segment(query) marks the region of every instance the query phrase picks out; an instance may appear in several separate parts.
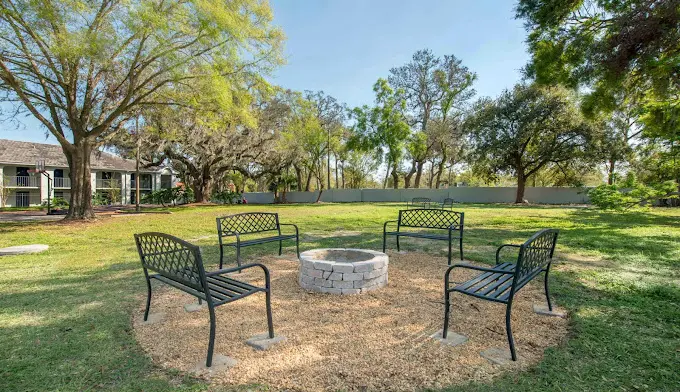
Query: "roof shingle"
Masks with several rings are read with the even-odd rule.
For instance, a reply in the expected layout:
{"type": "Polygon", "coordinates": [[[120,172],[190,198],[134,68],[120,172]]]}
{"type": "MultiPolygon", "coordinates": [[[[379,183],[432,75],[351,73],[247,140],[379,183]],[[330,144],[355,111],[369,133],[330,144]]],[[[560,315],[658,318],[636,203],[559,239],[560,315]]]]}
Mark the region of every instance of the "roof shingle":
{"type": "MultiPolygon", "coordinates": [[[[68,168],[68,162],[62,150],[61,146],[57,145],[0,139],[0,164],[6,164],[34,166],[39,159],[45,159],[45,167],[51,167],[68,168]]],[[[98,151],[93,151],[91,158],[91,165],[92,169],[105,170],[135,171],[135,161],[123,158],[109,153],[98,151]]],[[[153,171],[154,168],[143,170],[144,171],[153,171]]]]}

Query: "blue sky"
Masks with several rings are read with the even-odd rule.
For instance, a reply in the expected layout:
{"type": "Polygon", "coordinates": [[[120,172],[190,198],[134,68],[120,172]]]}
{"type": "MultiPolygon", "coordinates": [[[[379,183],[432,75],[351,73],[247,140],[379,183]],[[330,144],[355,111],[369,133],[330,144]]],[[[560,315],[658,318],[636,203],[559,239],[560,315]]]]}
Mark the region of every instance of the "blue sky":
{"type": "MultiPolygon", "coordinates": [[[[285,52],[287,64],[275,72],[271,80],[278,85],[295,90],[322,90],[351,106],[373,103],[372,85],[379,77],[387,77],[390,68],[407,63],[415,51],[429,47],[436,55],[454,54],[471,70],[479,74],[475,87],[479,96],[495,96],[505,88],[513,86],[520,78],[520,68],[529,60],[524,42],[526,34],[521,21],[514,19],[514,1],[504,0],[391,0],[271,0],[276,24],[282,27],[287,37],[285,52]]],[[[45,131],[32,117],[20,118],[20,125],[7,122],[0,124],[0,138],[40,142],[57,143],[53,137],[45,138],[45,131]]]]}

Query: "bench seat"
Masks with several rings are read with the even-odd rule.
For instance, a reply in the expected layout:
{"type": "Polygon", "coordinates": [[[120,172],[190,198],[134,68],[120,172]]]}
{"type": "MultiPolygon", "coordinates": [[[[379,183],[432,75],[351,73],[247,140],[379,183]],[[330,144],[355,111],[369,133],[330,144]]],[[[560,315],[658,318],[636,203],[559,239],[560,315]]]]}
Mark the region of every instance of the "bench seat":
{"type": "MultiPolygon", "coordinates": [[[[259,238],[247,240],[241,240],[238,244],[242,247],[254,245],[291,239],[296,239],[297,236],[294,234],[289,235],[275,235],[277,236],[259,238]]],[[[237,246],[237,242],[231,242],[229,243],[223,243],[223,246],[237,246]]]]}
{"type": "Polygon", "coordinates": [[[498,302],[507,302],[514,275],[515,263],[503,263],[496,266],[492,269],[498,272],[485,272],[467,281],[457,285],[449,290],[459,292],[474,296],[479,298],[486,299],[498,302]]]}
{"type": "MultiPolygon", "coordinates": [[[[439,240],[447,240],[449,239],[448,235],[444,235],[440,234],[423,232],[401,232],[391,231],[384,234],[389,235],[408,237],[421,238],[439,240]]],[[[459,238],[459,235],[452,235],[451,239],[452,238],[456,239],[459,238]]]]}

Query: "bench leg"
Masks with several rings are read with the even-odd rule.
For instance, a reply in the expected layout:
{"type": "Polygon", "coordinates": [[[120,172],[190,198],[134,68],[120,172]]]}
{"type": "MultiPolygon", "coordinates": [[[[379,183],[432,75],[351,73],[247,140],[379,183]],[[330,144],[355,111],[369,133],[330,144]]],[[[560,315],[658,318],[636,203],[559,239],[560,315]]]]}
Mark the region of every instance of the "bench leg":
{"type": "Polygon", "coordinates": [[[400,237],[398,234],[396,237],[397,251],[400,252],[400,237]]]}
{"type": "Polygon", "coordinates": [[[382,252],[385,253],[386,249],[386,234],[384,231],[383,236],[383,245],[382,252]]]}
{"type": "Polygon", "coordinates": [[[280,257],[282,254],[282,240],[279,240],[279,253],[278,253],[280,257]]]}
{"type": "Polygon", "coordinates": [[[451,239],[449,239],[448,246],[447,264],[450,266],[452,263],[452,244],[451,239]]]}
{"type": "MultiPolygon", "coordinates": [[[[239,267],[241,266],[240,247],[241,246],[236,246],[236,254],[237,264],[239,267]]],[[[241,272],[240,270],[239,273],[241,272]]]]}
{"type": "Polygon", "coordinates": [[[223,247],[221,244],[219,248],[220,252],[220,261],[219,268],[222,269],[223,267],[223,260],[224,252],[223,247]]]}
{"type": "Polygon", "coordinates": [[[299,242],[299,237],[300,236],[296,235],[296,251],[298,259],[299,261],[300,257],[299,242]]]}
{"type": "Polygon", "coordinates": [[[444,304],[445,308],[444,315],[444,323],[442,333],[442,338],[445,339],[447,338],[448,327],[449,325],[450,303],[450,294],[451,294],[447,289],[447,287],[445,287],[445,300],[444,304]]]}
{"type": "Polygon", "coordinates": [[[211,367],[212,363],[214,346],[215,332],[215,314],[213,306],[209,306],[210,322],[210,332],[208,349],[206,363],[206,367],[211,367]]]}
{"type": "Polygon", "coordinates": [[[147,321],[150,308],[150,304],[151,300],[152,292],[151,286],[150,279],[146,279],[147,285],[148,297],[147,295],[146,307],[144,315],[144,321],[147,321]]]}
{"type": "Polygon", "coordinates": [[[463,251],[463,241],[462,236],[459,240],[460,258],[462,262],[464,260],[463,251]]]}
{"type": "Polygon", "coordinates": [[[516,362],[517,358],[514,343],[514,339],[512,334],[511,323],[511,306],[512,302],[510,301],[506,308],[506,329],[512,360],[516,362]]]}
{"type": "Polygon", "coordinates": [[[273,321],[271,306],[271,291],[267,289],[266,294],[266,307],[268,326],[268,330],[269,338],[272,339],[274,338],[274,334],[273,321]]]}
{"type": "Polygon", "coordinates": [[[553,310],[551,300],[550,301],[549,288],[548,276],[549,274],[550,266],[549,264],[545,271],[544,281],[545,293],[548,305],[549,312],[553,310]]]}

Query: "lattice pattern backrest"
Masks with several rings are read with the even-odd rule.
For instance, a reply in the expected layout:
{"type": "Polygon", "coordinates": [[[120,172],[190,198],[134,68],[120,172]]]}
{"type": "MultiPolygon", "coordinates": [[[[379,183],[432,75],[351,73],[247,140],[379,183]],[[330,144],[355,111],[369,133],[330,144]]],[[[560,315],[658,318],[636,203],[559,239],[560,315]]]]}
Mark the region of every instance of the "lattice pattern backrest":
{"type": "Polygon", "coordinates": [[[437,209],[411,209],[409,210],[401,210],[399,217],[399,226],[428,228],[439,229],[447,229],[453,226],[460,227],[463,217],[463,213],[459,212],[437,209]]]}
{"type": "Polygon", "coordinates": [[[272,213],[252,212],[254,213],[242,213],[218,218],[220,231],[225,234],[232,233],[247,234],[267,231],[278,230],[278,214],[272,213]]]}
{"type": "Polygon", "coordinates": [[[182,283],[194,288],[201,290],[202,285],[200,271],[203,267],[199,248],[180,239],[166,234],[158,233],[145,233],[135,235],[137,246],[143,266],[168,278],[182,283]]]}
{"type": "Polygon", "coordinates": [[[536,274],[545,268],[551,262],[558,235],[558,230],[552,229],[544,229],[535,234],[523,244],[520,251],[520,255],[516,272],[516,278],[520,284],[524,279],[530,279],[536,274]]]}
{"type": "Polygon", "coordinates": [[[453,206],[454,200],[451,198],[445,198],[442,203],[442,206],[453,206]]]}
{"type": "Polygon", "coordinates": [[[417,197],[412,199],[412,203],[420,203],[431,202],[431,199],[426,197],[417,197]]]}

